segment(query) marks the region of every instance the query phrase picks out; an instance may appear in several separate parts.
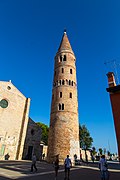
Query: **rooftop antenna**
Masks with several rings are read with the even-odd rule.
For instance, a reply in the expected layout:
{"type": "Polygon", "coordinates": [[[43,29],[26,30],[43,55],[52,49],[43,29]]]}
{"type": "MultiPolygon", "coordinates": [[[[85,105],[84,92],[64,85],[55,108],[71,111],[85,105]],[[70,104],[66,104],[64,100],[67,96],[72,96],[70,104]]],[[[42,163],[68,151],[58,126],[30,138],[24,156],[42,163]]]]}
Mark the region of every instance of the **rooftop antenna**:
{"type": "MultiPolygon", "coordinates": [[[[114,60],[104,62],[105,65],[112,64],[112,66],[115,76],[116,80],[116,84],[119,84],[119,80],[117,68],[116,59],[112,59],[114,60]]],[[[120,65],[119,63],[118,65],[120,65]]]]}

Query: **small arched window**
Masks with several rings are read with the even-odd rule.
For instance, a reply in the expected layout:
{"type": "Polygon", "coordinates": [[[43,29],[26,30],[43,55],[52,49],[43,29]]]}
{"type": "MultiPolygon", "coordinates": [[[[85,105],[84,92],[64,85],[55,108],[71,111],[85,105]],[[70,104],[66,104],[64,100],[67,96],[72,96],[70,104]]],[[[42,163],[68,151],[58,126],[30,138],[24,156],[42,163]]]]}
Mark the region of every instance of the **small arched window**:
{"type": "Polygon", "coordinates": [[[65,83],[64,79],[63,81],[62,79],[62,85],[66,84],[65,83]]]}
{"type": "Polygon", "coordinates": [[[64,110],[64,104],[62,104],[62,110],[64,110]]]}
{"type": "Polygon", "coordinates": [[[72,93],[70,91],[69,97],[72,98],[72,93]]]}
{"type": "Polygon", "coordinates": [[[72,74],[72,69],[70,69],[70,74],[72,74]]]}
{"type": "Polygon", "coordinates": [[[62,54],[60,57],[60,62],[62,62],[62,54]]]}
{"type": "Polygon", "coordinates": [[[59,82],[60,86],[61,84],[61,79],[59,82]]]}
{"type": "Polygon", "coordinates": [[[60,98],[62,98],[62,92],[60,92],[60,98]]]}
{"type": "Polygon", "coordinates": [[[63,61],[66,61],[66,55],[64,55],[63,61]]]}
{"type": "Polygon", "coordinates": [[[72,87],[73,85],[73,80],[72,82],[72,87]]]}
{"type": "Polygon", "coordinates": [[[68,80],[66,78],[66,83],[68,86],[68,80]]]}
{"type": "Polygon", "coordinates": [[[61,105],[60,103],[58,109],[61,110],[61,105]]]}
{"type": "Polygon", "coordinates": [[[71,85],[71,80],[69,80],[69,85],[71,85]]]}
{"type": "Polygon", "coordinates": [[[62,68],[62,73],[64,73],[64,68],[62,68]]]}

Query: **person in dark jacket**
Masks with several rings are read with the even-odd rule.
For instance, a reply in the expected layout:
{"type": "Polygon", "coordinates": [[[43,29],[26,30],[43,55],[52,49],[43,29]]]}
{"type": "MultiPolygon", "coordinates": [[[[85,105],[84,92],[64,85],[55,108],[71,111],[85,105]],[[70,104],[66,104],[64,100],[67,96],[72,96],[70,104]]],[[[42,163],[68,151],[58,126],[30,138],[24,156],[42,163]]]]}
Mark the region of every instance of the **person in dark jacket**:
{"type": "Polygon", "coordinates": [[[59,155],[56,155],[56,158],[54,163],[55,173],[55,180],[57,180],[58,173],[59,165],[59,155]]]}

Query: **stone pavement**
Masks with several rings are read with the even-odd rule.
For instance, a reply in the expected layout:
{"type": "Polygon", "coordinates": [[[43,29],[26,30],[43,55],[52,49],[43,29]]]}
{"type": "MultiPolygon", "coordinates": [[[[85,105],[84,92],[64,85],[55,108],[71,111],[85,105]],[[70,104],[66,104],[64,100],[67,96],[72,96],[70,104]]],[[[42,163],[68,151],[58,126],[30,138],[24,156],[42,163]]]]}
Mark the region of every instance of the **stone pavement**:
{"type": "MultiPolygon", "coordinates": [[[[31,162],[29,161],[0,161],[0,180],[8,180],[12,179],[21,180],[54,180],[54,169],[53,165],[49,164],[45,162],[37,162],[37,165],[38,171],[36,174],[35,172],[31,173],[30,170],[31,162]]],[[[88,165],[84,164],[83,164],[80,166],[76,166],[72,168],[71,167],[70,180],[100,180],[100,173],[98,167],[98,163],[89,163],[88,165]]],[[[110,180],[120,180],[120,164],[116,163],[109,163],[110,180]]],[[[64,180],[64,167],[62,166],[60,166],[58,177],[58,179],[56,180],[64,180]]]]}

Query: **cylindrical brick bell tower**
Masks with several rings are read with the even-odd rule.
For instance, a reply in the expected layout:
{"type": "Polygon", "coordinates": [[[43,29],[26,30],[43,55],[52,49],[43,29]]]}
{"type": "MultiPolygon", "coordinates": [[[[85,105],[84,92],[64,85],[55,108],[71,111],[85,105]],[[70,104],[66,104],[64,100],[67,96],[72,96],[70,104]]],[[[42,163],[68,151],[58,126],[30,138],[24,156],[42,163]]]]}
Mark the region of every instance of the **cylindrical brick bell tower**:
{"type": "Polygon", "coordinates": [[[54,74],[54,76],[52,94],[51,110],[50,119],[49,137],[48,140],[48,162],[52,162],[57,154],[59,154],[59,158],[62,163],[68,154],[73,161],[74,157],[75,153],[79,159],[80,155],[79,136],[79,130],[78,109],[78,105],[77,88],[76,71],[76,67],[75,63],[76,61],[75,56],[72,49],[67,36],[66,32],[65,30],[60,45],[60,46],[57,53],[55,57],[54,74]]]}

